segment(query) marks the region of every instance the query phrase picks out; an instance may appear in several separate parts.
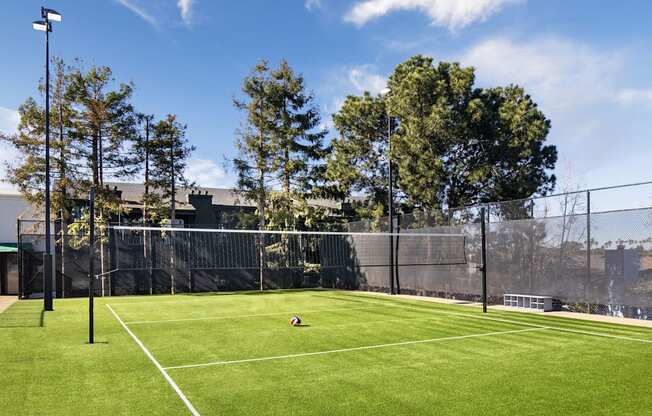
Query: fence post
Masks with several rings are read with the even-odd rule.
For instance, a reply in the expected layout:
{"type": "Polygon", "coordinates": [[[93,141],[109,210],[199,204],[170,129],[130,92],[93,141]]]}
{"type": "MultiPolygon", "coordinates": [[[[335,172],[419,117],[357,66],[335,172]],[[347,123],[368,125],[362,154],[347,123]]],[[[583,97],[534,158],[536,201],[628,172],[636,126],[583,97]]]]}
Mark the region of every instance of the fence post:
{"type": "Polygon", "coordinates": [[[481,207],[481,250],[482,264],[481,268],[482,274],[482,291],[483,313],[487,313],[487,278],[486,255],[486,224],[485,226],[486,218],[486,211],[485,207],[481,207]]]}
{"type": "Polygon", "coordinates": [[[534,252],[535,246],[534,241],[536,233],[536,225],[534,211],[534,199],[531,199],[530,210],[530,228],[529,249],[530,253],[529,276],[528,288],[531,293],[533,289],[532,285],[534,273],[534,252]]]}
{"type": "Polygon", "coordinates": [[[94,271],[94,262],[95,216],[94,207],[95,193],[95,189],[91,188],[89,199],[89,295],[89,344],[94,344],[94,282],[95,278],[94,271]]]}
{"type": "Polygon", "coordinates": [[[588,189],[586,195],[587,211],[587,225],[586,223],[587,231],[587,279],[585,285],[585,293],[587,304],[587,312],[591,313],[590,312],[589,293],[591,282],[591,193],[588,189]]]}
{"type": "Polygon", "coordinates": [[[21,227],[20,222],[21,222],[20,218],[17,218],[17,259],[18,265],[19,287],[19,299],[25,299],[24,284],[22,252],[21,235],[21,227]]]}

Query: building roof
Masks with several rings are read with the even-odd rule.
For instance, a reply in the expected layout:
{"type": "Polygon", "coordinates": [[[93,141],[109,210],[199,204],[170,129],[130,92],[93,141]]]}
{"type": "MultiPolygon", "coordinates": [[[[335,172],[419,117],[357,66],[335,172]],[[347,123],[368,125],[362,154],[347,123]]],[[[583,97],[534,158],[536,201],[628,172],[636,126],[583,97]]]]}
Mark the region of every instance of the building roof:
{"type": "MultiPolygon", "coordinates": [[[[176,197],[177,203],[176,208],[180,210],[187,210],[192,211],[196,209],[188,203],[188,197],[191,193],[198,194],[206,194],[212,196],[212,205],[217,206],[246,207],[255,208],[256,203],[245,198],[237,193],[234,189],[224,188],[195,187],[191,188],[178,188],[176,197]]],[[[141,201],[144,190],[144,185],[137,183],[105,182],[105,185],[112,189],[116,189],[122,192],[121,196],[123,204],[126,208],[140,208],[142,205],[141,201]]],[[[310,201],[311,205],[325,208],[340,209],[342,204],[338,201],[325,199],[315,199],[310,201]]]]}

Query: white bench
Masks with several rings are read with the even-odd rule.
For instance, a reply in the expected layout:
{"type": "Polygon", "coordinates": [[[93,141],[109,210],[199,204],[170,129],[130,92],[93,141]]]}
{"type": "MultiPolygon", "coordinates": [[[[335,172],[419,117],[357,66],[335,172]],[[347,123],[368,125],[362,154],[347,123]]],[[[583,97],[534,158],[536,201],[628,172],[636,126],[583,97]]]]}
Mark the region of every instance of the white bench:
{"type": "Polygon", "coordinates": [[[504,294],[504,306],[508,307],[544,311],[552,311],[561,309],[561,305],[560,301],[549,296],[516,294],[504,294]]]}

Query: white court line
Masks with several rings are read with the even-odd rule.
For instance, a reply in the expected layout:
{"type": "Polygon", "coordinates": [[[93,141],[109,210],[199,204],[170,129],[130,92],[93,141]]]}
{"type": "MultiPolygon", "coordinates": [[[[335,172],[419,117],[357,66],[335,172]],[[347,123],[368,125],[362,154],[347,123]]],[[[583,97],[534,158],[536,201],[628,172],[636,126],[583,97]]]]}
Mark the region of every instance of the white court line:
{"type": "Polygon", "coordinates": [[[190,412],[194,416],[200,416],[200,414],[166,371],[154,357],[145,346],[127,326],[112,308],[107,303],[107,307],[122,326],[142,350],[149,359],[153,362],[156,367],[162,374],[166,380],[174,390],[190,412]]]}
{"type": "Polygon", "coordinates": [[[456,340],[510,334],[528,332],[548,329],[545,327],[533,328],[505,331],[457,336],[434,338],[430,339],[400,342],[356,347],[339,349],[304,353],[293,354],[278,356],[263,357],[239,360],[223,361],[205,363],[165,367],[165,370],[195,368],[200,367],[228,365],[264,361],[276,360],[303,357],[355,351],[410,345],[435,342],[456,340]]]}
{"type": "Polygon", "coordinates": [[[175,322],[198,321],[205,320],[211,320],[234,319],[254,317],[272,316],[279,315],[285,315],[299,312],[303,314],[305,313],[328,312],[368,309],[377,309],[381,306],[368,306],[368,307],[340,308],[300,311],[300,307],[296,310],[290,311],[270,313],[237,315],[228,315],[193,318],[185,318],[165,320],[134,321],[129,321],[125,323],[129,325],[144,324],[166,323],[175,322]]]}
{"type": "Polygon", "coordinates": [[[536,328],[544,328],[557,331],[602,337],[652,344],[652,340],[610,334],[599,332],[582,330],[544,325],[535,324],[531,323],[501,318],[495,318],[486,316],[448,311],[444,311],[435,309],[426,309],[399,304],[394,304],[383,302],[376,302],[368,300],[363,300],[359,297],[355,297],[363,302],[379,305],[384,305],[412,310],[425,311],[427,310],[436,313],[454,316],[468,317],[478,319],[528,326],[536,328]]]}

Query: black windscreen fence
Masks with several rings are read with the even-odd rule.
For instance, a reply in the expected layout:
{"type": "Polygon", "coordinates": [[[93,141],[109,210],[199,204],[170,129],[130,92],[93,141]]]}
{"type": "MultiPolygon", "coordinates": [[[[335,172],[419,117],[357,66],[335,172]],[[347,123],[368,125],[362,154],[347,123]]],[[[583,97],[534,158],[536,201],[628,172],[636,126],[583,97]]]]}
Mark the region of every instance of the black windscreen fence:
{"type": "MultiPolygon", "coordinates": [[[[394,218],[394,233],[389,235],[387,218],[346,224],[344,232],[295,232],[235,230],[114,227],[100,230],[95,246],[96,296],[303,288],[334,288],[389,292],[393,284],[401,293],[473,301],[482,300],[482,260],[480,206],[461,209],[398,216],[394,218]]],[[[599,192],[577,192],[551,197],[482,205],[489,212],[486,226],[487,294],[489,304],[502,304],[505,294],[549,296],[559,300],[569,310],[652,320],[652,207],[597,211],[595,207],[610,208],[615,198],[599,198],[599,192]]],[[[87,236],[55,235],[56,288],[58,297],[87,296],[89,251],[87,236]]],[[[19,231],[19,266],[21,293],[26,298],[43,296],[43,233],[38,223],[19,231]]],[[[623,194],[621,200],[644,194],[623,194]]]]}
{"type": "Polygon", "coordinates": [[[120,227],[109,229],[108,240],[111,260],[106,279],[110,280],[111,294],[200,292],[214,291],[329,287],[356,289],[365,288],[381,288],[388,285],[390,237],[396,248],[396,264],[417,268],[466,263],[465,236],[424,233],[409,233],[389,235],[380,233],[292,232],[254,232],[237,230],[151,229],[120,227]],[[367,270],[371,279],[379,279],[376,283],[367,281],[367,270]]]}

